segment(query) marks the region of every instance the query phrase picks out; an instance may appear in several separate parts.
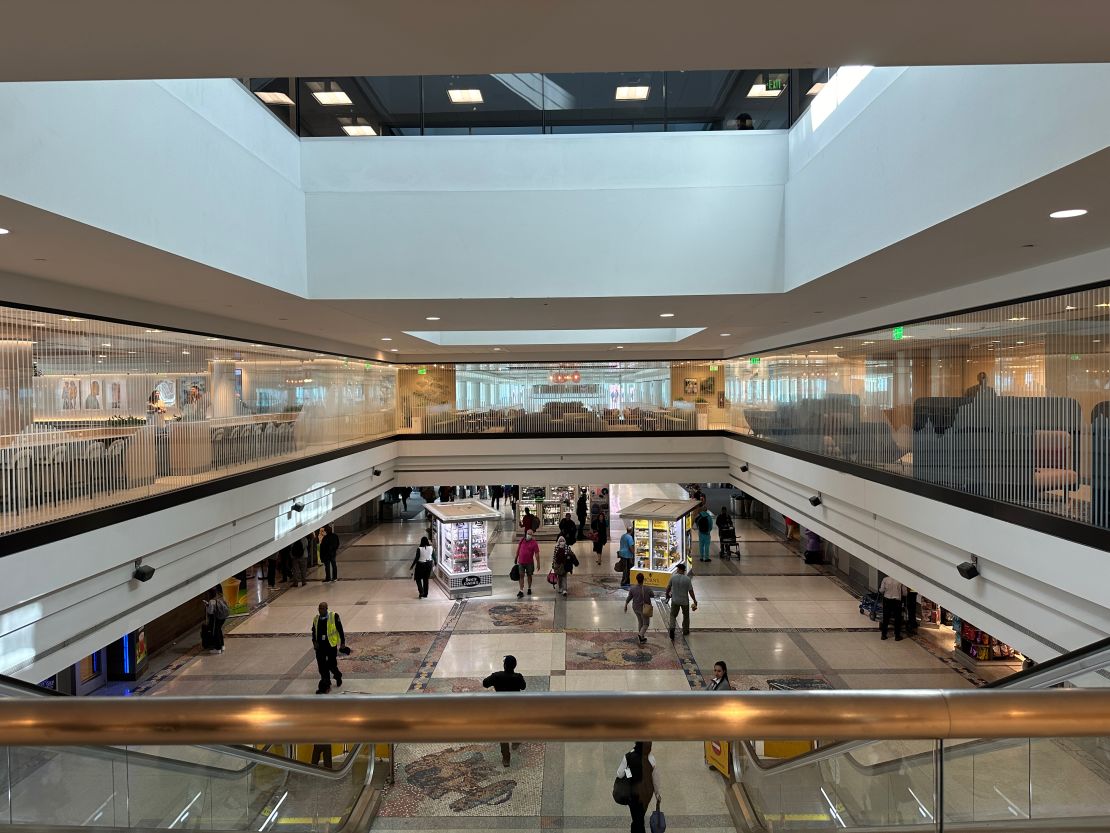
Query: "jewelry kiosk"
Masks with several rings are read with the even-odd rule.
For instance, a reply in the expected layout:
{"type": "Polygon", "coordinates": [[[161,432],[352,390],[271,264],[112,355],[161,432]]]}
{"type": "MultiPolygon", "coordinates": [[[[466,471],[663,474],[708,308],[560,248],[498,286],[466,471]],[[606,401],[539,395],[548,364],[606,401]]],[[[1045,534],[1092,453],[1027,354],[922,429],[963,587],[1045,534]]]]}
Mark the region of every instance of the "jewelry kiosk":
{"type": "Polygon", "coordinates": [[[632,523],[635,546],[635,563],[632,572],[643,572],[645,576],[645,585],[664,589],[679,563],[686,563],[689,570],[691,541],[694,514],[700,503],[693,499],[683,500],[647,498],[621,509],[620,515],[625,524],[632,523]]]}
{"type": "Polygon", "coordinates": [[[489,551],[497,523],[502,517],[501,513],[476,500],[469,500],[440,504],[427,504],[426,509],[434,518],[435,579],[449,596],[456,598],[467,596],[492,595],[492,572],[489,565],[489,551]]]}

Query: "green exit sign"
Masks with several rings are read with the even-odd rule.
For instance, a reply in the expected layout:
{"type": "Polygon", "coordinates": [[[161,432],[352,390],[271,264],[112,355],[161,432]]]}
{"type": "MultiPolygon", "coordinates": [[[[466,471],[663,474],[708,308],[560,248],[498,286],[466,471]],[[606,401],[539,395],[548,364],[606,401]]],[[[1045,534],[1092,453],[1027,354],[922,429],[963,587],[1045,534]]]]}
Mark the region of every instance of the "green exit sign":
{"type": "Polygon", "coordinates": [[[718,372],[719,368],[718,365],[714,365],[713,364],[709,365],[709,371],[712,372],[718,372]]]}
{"type": "Polygon", "coordinates": [[[417,370],[418,375],[426,375],[427,371],[426,367],[422,367],[417,370]]]}
{"type": "Polygon", "coordinates": [[[1070,354],[1069,357],[1070,360],[1075,361],[1080,360],[1081,358],[1080,354],[1070,354]]]}
{"type": "Polygon", "coordinates": [[[780,91],[784,89],[784,80],[781,75],[777,76],[771,75],[767,77],[765,90],[770,91],[780,91]]]}
{"type": "Polygon", "coordinates": [[[902,340],[904,337],[904,326],[897,326],[892,329],[892,339],[897,341],[898,340],[902,340]]]}
{"type": "Polygon", "coordinates": [[[761,361],[760,357],[751,357],[748,362],[752,365],[758,365],[761,361]]]}

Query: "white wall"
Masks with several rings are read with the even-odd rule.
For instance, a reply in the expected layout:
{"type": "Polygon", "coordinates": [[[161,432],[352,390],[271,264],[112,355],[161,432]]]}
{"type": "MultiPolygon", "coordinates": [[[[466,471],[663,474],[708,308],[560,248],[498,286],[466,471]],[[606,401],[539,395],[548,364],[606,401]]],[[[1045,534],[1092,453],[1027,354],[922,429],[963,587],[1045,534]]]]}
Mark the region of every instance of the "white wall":
{"type": "Polygon", "coordinates": [[[1110,108],[1092,105],[1092,91],[1110,86],[1110,65],[1055,65],[885,68],[873,70],[834,113],[814,129],[812,107],[791,130],[789,181],[786,188],[784,289],[795,288],[1105,148],[1110,141],[1110,108]]]}
{"type": "Polygon", "coordinates": [[[227,78],[186,81],[139,81],[0,83],[0,112],[4,117],[0,136],[0,194],[141,243],[283,290],[305,293],[304,195],[299,185],[299,142],[236,82],[227,78]]]}
{"type": "Polygon", "coordinates": [[[410,298],[418,285],[420,294],[435,297],[651,296],[688,292],[699,294],[772,292],[779,289],[782,271],[782,200],[786,169],[786,134],[719,132],[560,136],[394,137],[378,141],[330,139],[302,142],[311,295],[324,298],[410,298]]]}
{"type": "Polygon", "coordinates": [[[39,681],[174,608],[311,531],[357,507],[393,485],[392,462],[394,447],[389,444],[35,548],[7,556],[3,561],[5,582],[0,590],[0,672],[31,682],[39,681]],[[140,557],[157,572],[146,584],[133,580],[134,560],[140,557]],[[289,513],[289,507],[297,498],[306,505],[303,513],[289,513]],[[379,477],[371,473],[375,466],[383,472],[379,477]]]}

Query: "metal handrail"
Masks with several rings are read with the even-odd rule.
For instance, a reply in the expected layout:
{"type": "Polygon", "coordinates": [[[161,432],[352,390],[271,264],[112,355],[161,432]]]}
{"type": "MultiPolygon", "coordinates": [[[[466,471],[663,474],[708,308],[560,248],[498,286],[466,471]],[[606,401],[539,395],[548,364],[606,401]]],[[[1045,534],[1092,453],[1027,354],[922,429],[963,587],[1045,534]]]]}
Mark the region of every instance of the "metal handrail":
{"type": "Polygon", "coordinates": [[[47,700],[0,700],[0,744],[22,745],[201,744],[214,742],[389,742],[687,740],[718,738],[940,739],[978,737],[1066,737],[1110,735],[1110,690],[1055,689],[1047,691],[893,691],[606,693],[390,696],[355,695],[336,698],[281,696],[193,698],[51,698],[47,700]]]}

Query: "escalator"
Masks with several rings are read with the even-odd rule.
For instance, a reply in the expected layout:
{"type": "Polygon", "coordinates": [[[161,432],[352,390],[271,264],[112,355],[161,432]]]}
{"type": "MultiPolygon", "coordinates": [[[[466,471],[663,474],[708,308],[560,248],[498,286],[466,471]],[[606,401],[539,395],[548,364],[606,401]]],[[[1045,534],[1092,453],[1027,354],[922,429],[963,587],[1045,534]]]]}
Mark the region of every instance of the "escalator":
{"type": "MultiPolygon", "coordinates": [[[[873,831],[900,828],[967,830],[991,829],[1110,830],[1110,739],[1102,737],[1064,738],[1021,738],[1021,714],[1013,714],[1015,738],[994,739],[846,741],[819,745],[813,751],[787,759],[765,758],[756,742],[744,740],[731,745],[732,775],[729,799],[738,828],[753,833],[836,828],[873,831]]],[[[1057,688],[1110,689],[1110,639],[1106,639],[984,687],[995,692],[1057,688]]]]}
{"type": "MultiPolygon", "coordinates": [[[[97,827],[160,830],[177,829],[207,831],[329,831],[366,830],[380,796],[375,779],[375,755],[372,743],[333,747],[333,769],[314,766],[301,760],[312,747],[303,745],[271,745],[3,747],[0,763],[0,824],[54,828],[97,827]]],[[[50,698],[67,696],[0,675],[0,698],[50,698]]]]}

